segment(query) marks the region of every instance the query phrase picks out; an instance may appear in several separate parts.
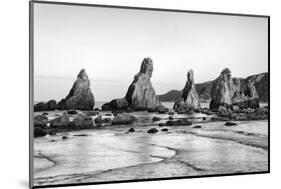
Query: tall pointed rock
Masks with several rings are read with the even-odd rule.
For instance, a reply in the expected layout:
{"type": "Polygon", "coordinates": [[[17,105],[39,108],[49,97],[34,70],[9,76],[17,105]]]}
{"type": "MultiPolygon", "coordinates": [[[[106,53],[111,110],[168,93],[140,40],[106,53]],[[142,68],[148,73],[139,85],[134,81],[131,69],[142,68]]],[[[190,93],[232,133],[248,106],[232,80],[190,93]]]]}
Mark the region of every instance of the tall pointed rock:
{"type": "Polygon", "coordinates": [[[201,108],[200,101],[199,97],[196,91],[194,80],[194,74],[193,70],[189,70],[187,74],[187,80],[184,88],[182,91],[182,97],[175,103],[174,107],[175,111],[179,113],[183,113],[187,112],[192,109],[199,109],[201,108]]]}
{"type": "Polygon", "coordinates": [[[220,74],[220,76],[216,79],[213,82],[211,90],[211,97],[212,99],[210,103],[210,109],[216,109],[220,106],[228,106],[232,105],[232,93],[233,82],[231,76],[231,71],[227,68],[225,68],[220,74]]]}
{"type": "Polygon", "coordinates": [[[153,63],[152,59],[148,58],[145,58],[142,62],[139,73],[135,76],[133,81],[129,87],[127,93],[125,97],[130,107],[136,110],[141,110],[154,109],[161,104],[152,85],[151,80],[152,75],[153,71],[153,63]]]}
{"type": "Polygon", "coordinates": [[[73,85],[69,93],[66,97],[66,98],[60,101],[59,104],[62,110],[63,109],[71,109],[88,110],[92,110],[95,104],[94,97],[90,88],[90,81],[87,74],[86,73],[85,69],[82,69],[79,73],[76,80],[73,85]]]}

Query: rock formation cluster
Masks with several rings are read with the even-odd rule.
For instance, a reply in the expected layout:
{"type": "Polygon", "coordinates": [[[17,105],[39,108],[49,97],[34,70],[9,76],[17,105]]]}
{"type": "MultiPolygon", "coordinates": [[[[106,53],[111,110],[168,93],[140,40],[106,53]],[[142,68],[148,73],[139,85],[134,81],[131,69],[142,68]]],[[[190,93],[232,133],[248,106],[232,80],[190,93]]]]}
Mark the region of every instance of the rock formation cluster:
{"type": "Polygon", "coordinates": [[[231,75],[231,71],[227,68],[226,68],[221,72],[219,77],[213,81],[211,92],[211,97],[212,99],[210,103],[210,109],[218,109],[221,107],[229,108],[233,108],[233,106],[236,106],[240,108],[258,108],[259,104],[258,95],[254,85],[254,82],[250,79],[246,80],[242,83],[241,83],[239,78],[232,78],[231,75]]]}

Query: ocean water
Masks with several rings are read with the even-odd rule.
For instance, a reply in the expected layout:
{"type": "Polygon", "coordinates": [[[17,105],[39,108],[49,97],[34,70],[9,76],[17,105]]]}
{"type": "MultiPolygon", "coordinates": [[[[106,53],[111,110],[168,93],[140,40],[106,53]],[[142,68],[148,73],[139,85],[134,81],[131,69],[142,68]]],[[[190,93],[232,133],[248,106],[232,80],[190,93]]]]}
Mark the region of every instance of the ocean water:
{"type": "MultiPolygon", "coordinates": [[[[93,130],[87,130],[71,132],[59,133],[55,136],[48,136],[34,139],[34,159],[35,185],[42,185],[75,183],[138,179],[180,176],[188,176],[222,174],[268,171],[268,121],[245,121],[237,122],[239,126],[231,127],[226,127],[223,122],[218,122],[206,123],[194,121],[193,125],[201,125],[202,129],[195,129],[189,126],[165,127],[169,129],[167,133],[160,130],[164,127],[159,127],[155,125],[149,120],[155,115],[145,112],[134,113],[140,121],[136,124],[124,126],[115,126],[93,130]],[[160,131],[155,134],[146,133],[149,128],[156,128],[160,131]],[[137,132],[131,133],[126,132],[130,127],[134,127],[137,132]],[[61,136],[68,136],[68,139],[63,140],[61,136]]],[[[158,115],[165,119],[167,115],[158,115]]],[[[202,117],[198,114],[194,116],[202,117]]]]}

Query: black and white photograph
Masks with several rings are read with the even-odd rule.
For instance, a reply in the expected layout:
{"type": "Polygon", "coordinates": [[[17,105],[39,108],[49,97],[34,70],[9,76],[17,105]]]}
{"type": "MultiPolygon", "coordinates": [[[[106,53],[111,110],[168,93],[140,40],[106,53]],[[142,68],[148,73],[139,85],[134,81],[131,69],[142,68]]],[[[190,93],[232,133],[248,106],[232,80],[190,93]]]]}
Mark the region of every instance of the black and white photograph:
{"type": "Polygon", "coordinates": [[[35,1],[30,3],[32,54],[30,69],[32,91],[30,133],[31,141],[31,183],[35,187],[121,182],[144,181],[162,179],[187,178],[244,174],[269,173],[269,16],[255,15],[222,14],[200,12],[121,7],[77,5],[73,4],[45,3],[35,1]]]}

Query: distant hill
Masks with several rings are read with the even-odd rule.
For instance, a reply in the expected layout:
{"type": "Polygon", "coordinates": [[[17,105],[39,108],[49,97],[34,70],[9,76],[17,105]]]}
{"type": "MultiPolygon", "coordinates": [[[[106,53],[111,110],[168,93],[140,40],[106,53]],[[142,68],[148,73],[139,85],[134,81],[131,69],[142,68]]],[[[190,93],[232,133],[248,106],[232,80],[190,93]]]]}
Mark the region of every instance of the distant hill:
{"type": "MultiPolygon", "coordinates": [[[[260,74],[252,75],[246,78],[247,79],[242,78],[240,79],[242,84],[243,83],[247,81],[247,80],[252,79],[255,81],[255,86],[259,96],[261,102],[268,102],[268,73],[262,73],[260,74]]],[[[202,101],[210,101],[211,99],[210,94],[212,86],[212,81],[207,81],[207,82],[196,84],[195,83],[196,90],[199,96],[202,101]]],[[[180,90],[172,90],[162,95],[158,95],[160,100],[161,101],[165,102],[166,101],[175,101],[181,98],[181,95],[182,91],[180,90]]]]}

